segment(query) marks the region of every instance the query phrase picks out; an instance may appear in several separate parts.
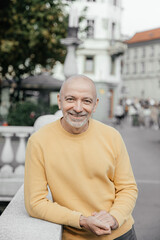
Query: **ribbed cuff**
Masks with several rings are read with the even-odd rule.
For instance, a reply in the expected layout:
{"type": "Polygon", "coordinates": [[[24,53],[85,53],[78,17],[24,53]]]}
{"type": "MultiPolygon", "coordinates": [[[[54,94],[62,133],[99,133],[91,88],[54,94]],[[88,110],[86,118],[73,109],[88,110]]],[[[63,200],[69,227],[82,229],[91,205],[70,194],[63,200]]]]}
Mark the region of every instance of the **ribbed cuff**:
{"type": "Polygon", "coordinates": [[[79,229],[82,229],[80,225],[80,216],[83,214],[79,212],[73,211],[68,220],[68,225],[79,229]]]}
{"type": "Polygon", "coordinates": [[[123,224],[125,220],[122,214],[116,210],[115,211],[114,209],[109,212],[113,217],[115,217],[119,225],[119,227],[123,224]]]}

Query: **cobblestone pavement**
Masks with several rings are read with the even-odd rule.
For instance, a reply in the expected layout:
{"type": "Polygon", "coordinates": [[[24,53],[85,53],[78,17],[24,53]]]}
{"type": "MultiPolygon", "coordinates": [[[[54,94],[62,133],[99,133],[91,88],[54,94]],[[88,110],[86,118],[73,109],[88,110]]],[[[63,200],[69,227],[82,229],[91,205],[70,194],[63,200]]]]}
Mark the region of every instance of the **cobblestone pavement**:
{"type": "Polygon", "coordinates": [[[135,229],[137,233],[137,240],[160,240],[160,130],[148,129],[150,128],[131,127],[128,122],[124,122],[121,127],[117,127],[123,138],[127,147],[134,173],[138,186],[139,191],[139,195],[137,201],[133,214],[135,221],[135,229]]]}

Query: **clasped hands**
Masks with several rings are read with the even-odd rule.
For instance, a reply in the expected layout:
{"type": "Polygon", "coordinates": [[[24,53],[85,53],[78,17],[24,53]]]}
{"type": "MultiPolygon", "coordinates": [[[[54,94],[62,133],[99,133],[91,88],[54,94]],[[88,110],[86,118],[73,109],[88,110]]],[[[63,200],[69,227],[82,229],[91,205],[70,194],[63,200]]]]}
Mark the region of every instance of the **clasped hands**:
{"type": "Polygon", "coordinates": [[[104,211],[96,212],[95,212],[92,214],[93,215],[88,217],[80,216],[80,226],[85,229],[97,235],[98,236],[104,235],[111,234],[111,230],[116,230],[114,229],[118,228],[118,223],[116,219],[111,215],[107,212],[103,210],[104,211]]]}

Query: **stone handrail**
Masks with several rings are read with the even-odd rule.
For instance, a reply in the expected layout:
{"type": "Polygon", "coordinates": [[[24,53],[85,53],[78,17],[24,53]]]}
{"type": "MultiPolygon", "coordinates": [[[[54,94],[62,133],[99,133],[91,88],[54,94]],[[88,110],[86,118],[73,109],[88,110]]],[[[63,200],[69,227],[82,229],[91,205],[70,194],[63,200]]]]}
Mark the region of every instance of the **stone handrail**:
{"type": "Polygon", "coordinates": [[[5,210],[0,217],[0,239],[3,240],[45,240],[43,239],[50,240],[61,240],[62,238],[62,226],[57,224],[30,217],[27,213],[25,209],[24,202],[24,193],[23,184],[5,210]]]}

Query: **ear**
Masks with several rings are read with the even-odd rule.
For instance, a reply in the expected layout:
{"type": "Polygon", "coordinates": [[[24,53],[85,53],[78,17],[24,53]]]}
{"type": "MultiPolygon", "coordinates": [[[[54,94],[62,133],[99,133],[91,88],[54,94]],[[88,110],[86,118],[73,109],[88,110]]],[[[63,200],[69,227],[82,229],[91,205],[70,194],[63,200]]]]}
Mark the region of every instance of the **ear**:
{"type": "Polygon", "coordinates": [[[93,111],[94,113],[96,110],[97,106],[99,102],[99,99],[97,98],[93,111]]]}
{"type": "Polygon", "coordinates": [[[61,103],[60,94],[57,94],[57,101],[59,109],[61,109],[61,103]]]}

